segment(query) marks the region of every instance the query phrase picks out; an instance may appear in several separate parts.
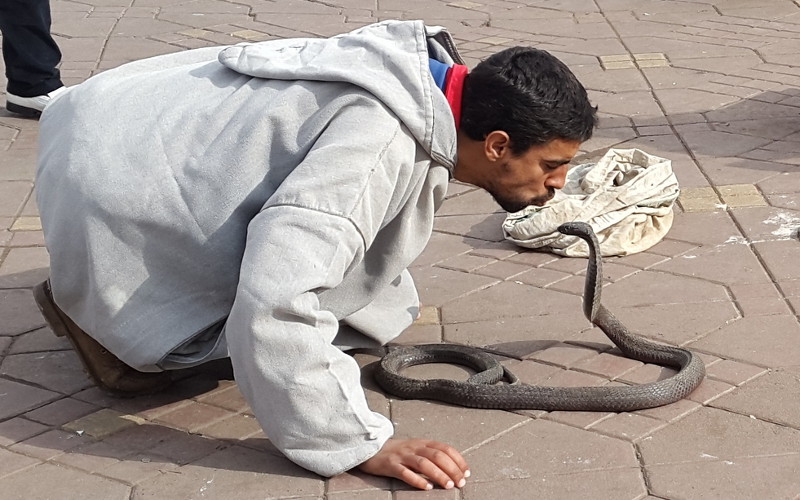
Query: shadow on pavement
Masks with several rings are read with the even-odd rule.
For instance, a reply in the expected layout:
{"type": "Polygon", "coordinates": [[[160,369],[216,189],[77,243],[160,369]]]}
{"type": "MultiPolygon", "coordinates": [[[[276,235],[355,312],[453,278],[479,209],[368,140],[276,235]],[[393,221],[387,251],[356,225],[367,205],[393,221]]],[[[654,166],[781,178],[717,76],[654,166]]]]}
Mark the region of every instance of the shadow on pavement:
{"type": "Polygon", "coordinates": [[[233,371],[229,358],[174,372],[175,383],[160,393],[132,398],[120,398],[105,394],[90,383],[70,345],[63,339],[55,337],[42,320],[29,288],[48,276],[46,268],[0,276],[0,374],[0,441],[10,449],[34,457],[83,468],[87,459],[96,467],[101,462],[107,466],[114,461],[114,467],[141,467],[163,472],[191,463],[205,468],[319,479],[316,475],[298,467],[285,458],[264,436],[246,404],[233,383],[233,371]]]}

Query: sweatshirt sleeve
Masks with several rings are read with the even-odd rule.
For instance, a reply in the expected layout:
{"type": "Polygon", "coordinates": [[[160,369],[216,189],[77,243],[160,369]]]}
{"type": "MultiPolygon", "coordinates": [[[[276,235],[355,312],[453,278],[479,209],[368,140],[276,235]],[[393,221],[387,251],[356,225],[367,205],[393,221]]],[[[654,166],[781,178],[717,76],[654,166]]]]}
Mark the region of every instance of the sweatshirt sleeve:
{"type": "Polygon", "coordinates": [[[332,476],[351,468],[375,454],[393,433],[392,425],[386,418],[369,410],[360,381],[360,369],[353,358],[331,344],[338,331],[338,322],[333,313],[320,309],[315,290],[336,286],[361,248],[361,238],[352,223],[345,218],[297,207],[281,206],[264,210],[251,222],[238,291],[226,328],[226,337],[238,384],[269,439],[292,461],[323,476],[332,476]]]}
{"type": "Polygon", "coordinates": [[[395,212],[410,179],[416,143],[398,125],[378,127],[370,137],[354,144],[352,130],[363,125],[361,114],[350,108],[322,138],[250,223],[235,301],[226,325],[226,338],[237,382],[269,439],[290,460],[325,477],[335,475],[354,467],[377,453],[394,431],[390,420],[368,408],[361,382],[361,371],[353,358],[333,345],[339,326],[336,314],[320,304],[319,293],[341,284],[348,271],[362,259],[388,214],[395,212]]]}

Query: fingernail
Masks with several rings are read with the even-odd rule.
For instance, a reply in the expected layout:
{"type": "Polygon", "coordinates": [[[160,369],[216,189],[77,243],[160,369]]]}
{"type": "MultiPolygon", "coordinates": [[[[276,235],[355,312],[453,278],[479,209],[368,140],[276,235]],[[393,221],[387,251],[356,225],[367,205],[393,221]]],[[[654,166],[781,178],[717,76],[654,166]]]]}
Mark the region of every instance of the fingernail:
{"type": "Polygon", "coordinates": [[[461,488],[466,484],[466,480],[463,478],[459,481],[458,486],[460,488],[461,488]]]}
{"type": "Polygon", "coordinates": [[[425,489],[427,490],[431,490],[433,489],[433,485],[431,483],[427,483],[425,489]]]}
{"type": "Polygon", "coordinates": [[[468,477],[467,478],[471,476],[471,472],[470,470],[466,470],[464,473],[464,477],[468,477]]]}
{"type": "Polygon", "coordinates": [[[454,487],[454,482],[452,481],[448,481],[445,486],[446,489],[450,489],[454,487]]]}

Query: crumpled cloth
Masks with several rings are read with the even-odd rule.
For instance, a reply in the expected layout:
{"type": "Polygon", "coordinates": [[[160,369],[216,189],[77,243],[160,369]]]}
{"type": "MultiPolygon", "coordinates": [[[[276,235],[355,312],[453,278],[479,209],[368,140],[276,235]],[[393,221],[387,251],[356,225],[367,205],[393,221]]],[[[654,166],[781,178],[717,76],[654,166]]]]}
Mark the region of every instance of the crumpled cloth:
{"type": "Polygon", "coordinates": [[[573,168],[567,173],[566,184],[549,203],[542,207],[530,206],[519,212],[508,214],[503,224],[504,236],[510,241],[525,248],[542,248],[563,256],[588,257],[588,245],[576,236],[563,235],[555,229],[564,222],[581,221],[589,223],[598,237],[602,256],[621,256],[643,251],[661,241],[671,227],[673,219],[673,206],[681,191],[670,160],[652,155],[637,149],[615,149],[611,148],[598,163],[583,164],[573,168]]]}

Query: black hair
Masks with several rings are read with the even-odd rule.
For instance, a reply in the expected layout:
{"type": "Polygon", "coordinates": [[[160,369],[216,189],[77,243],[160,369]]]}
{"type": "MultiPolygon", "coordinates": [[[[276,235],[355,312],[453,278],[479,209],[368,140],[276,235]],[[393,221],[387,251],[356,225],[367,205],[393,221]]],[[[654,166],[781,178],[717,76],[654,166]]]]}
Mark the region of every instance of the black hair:
{"type": "Polygon", "coordinates": [[[575,76],[564,63],[545,51],[527,47],[513,47],[497,53],[482,61],[467,75],[463,91],[461,129],[472,140],[484,140],[490,132],[497,130],[506,131],[511,139],[511,151],[516,155],[522,154],[532,146],[543,144],[554,139],[576,140],[582,142],[590,138],[597,121],[596,110],[590,103],[585,89],[575,76]]]}

